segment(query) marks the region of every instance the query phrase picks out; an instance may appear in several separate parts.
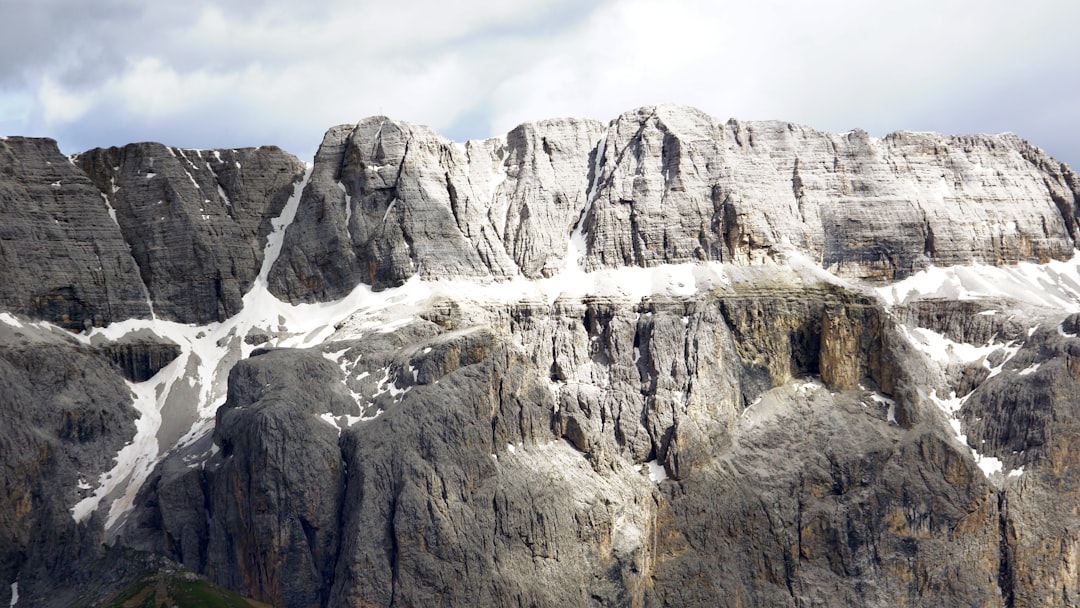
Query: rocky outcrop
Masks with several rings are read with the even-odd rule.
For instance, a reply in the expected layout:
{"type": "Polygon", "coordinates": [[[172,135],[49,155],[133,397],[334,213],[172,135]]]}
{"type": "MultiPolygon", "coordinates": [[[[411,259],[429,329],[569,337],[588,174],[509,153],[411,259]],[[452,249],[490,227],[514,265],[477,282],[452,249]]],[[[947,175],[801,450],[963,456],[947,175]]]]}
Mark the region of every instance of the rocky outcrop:
{"type": "Polygon", "coordinates": [[[304,163],[274,146],[231,150],[185,150],[152,143],[145,143],[116,148],[90,150],[77,156],[76,162],[90,176],[106,198],[134,258],[158,318],[201,324],[223,320],[242,309],[241,297],[250,289],[260,270],[272,219],[278,217],[304,172],[304,163]]]}
{"type": "Polygon", "coordinates": [[[929,265],[997,264],[1070,258],[1077,230],[1080,177],[1014,135],[945,137],[936,134],[900,132],[876,139],[859,130],[837,136],[781,122],[720,122],[694,109],[659,105],[622,114],[604,130],[595,122],[564,120],[522,125],[503,139],[467,142],[463,148],[425,128],[378,117],[329,130],[316,157],[313,181],[286,239],[285,254],[270,276],[273,292],[294,302],[336,299],[359,281],[381,288],[396,285],[411,276],[495,278],[548,276],[569,265],[591,269],[711,260],[744,264],[757,264],[792,246],[840,277],[899,280],[929,265]],[[575,228],[583,243],[570,243],[575,228]]]}
{"type": "Polygon", "coordinates": [[[1025,260],[1067,259],[1072,256],[1080,182],[1075,173],[1013,135],[946,137],[934,134],[900,132],[876,139],[859,130],[836,136],[788,123],[719,122],[693,109],[662,106],[627,112],[612,123],[600,153],[597,197],[583,224],[588,232],[587,266],[649,265],[705,259],[754,263],[788,241],[832,272],[845,277],[900,279],[930,264],[1009,263],[1025,260]]]}
{"type": "MultiPolygon", "coordinates": [[[[20,602],[30,605],[66,604],[78,600],[76,590],[98,582],[104,537],[102,522],[96,518],[81,524],[72,519],[71,507],[86,496],[92,482],[111,467],[114,456],[135,433],[135,414],[129,389],[110,361],[58,331],[0,323],[0,450],[0,579],[19,583],[20,602]]],[[[8,593],[10,582],[3,589],[8,593]]]]}
{"type": "Polygon", "coordinates": [[[133,382],[142,382],[151,378],[158,372],[181,354],[181,347],[175,343],[156,341],[149,339],[125,339],[119,341],[106,344],[99,347],[100,351],[117,365],[125,378],[133,382]]]}
{"type": "Polygon", "coordinates": [[[149,305],[129,248],[100,194],[83,172],[61,153],[53,140],[17,137],[0,138],[0,305],[5,310],[47,320],[67,328],[80,330],[89,325],[99,325],[128,318],[144,318],[150,315],[149,305]]]}
{"type": "Polygon", "coordinates": [[[380,288],[398,285],[410,276],[504,278],[519,274],[534,278],[561,270],[571,230],[585,204],[592,150],[603,128],[593,121],[556,120],[524,124],[503,138],[455,144],[426,128],[374,116],[351,126],[339,126],[328,131],[316,156],[313,173],[296,218],[286,234],[283,254],[269,276],[274,293],[295,302],[338,298],[360,281],[380,288]]]}

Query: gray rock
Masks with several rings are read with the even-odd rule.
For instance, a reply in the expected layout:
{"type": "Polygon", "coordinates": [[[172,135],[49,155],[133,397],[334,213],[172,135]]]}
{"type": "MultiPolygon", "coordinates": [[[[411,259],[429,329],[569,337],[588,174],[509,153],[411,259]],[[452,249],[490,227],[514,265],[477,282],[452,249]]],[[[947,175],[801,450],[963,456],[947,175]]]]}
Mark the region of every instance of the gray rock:
{"type": "Polygon", "coordinates": [[[952,136],[900,132],[876,139],[859,130],[836,136],[788,123],[719,122],[691,108],[656,106],[625,113],[610,125],[602,156],[597,199],[585,220],[588,233],[588,266],[648,265],[704,259],[754,263],[789,242],[840,277],[900,279],[931,264],[1006,263],[1068,259],[1073,251],[1080,180],[1075,173],[1016,136],[952,136]]]}
{"type": "MultiPolygon", "coordinates": [[[[101,519],[95,516],[81,525],[74,520],[70,509],[89,492],[78,486],[95,484],[101,474],[111,468],[113,455],[136,433],[130,391],[114,365],[105,357],[65,336],[35,327],[15,328],[0,324],[3,336],[0,348],[0,449],[3,455],[0,482],[0,580],[19,581],[20,604],[49,606],[78,601],[79,591],[101,582],[104,533],[101,519]]],[[[10,591],[9,583],[2,586],[5,598],[10,591]]]]}
{"type": "Polygon", "coordinates": [[[120,229],[129,245],[158,317],[188,323],[208,323],[225,319],[242,309],[241,297],[249,290],[260,270],[271,219],[278,217],[304,171],[304,163],[275,147],[204,151],[173,148],[151,142],[117,148],[95,149],[79,155],[76,162],[87,172],[115,210],[120,229]]]}
{"type": "MultiPolygon", "coordinates": [[[[338,298],[362,282],[383,289],[416,277],[494,281],[545,277],[579,264],[589,269],[713,260],[728,262],[726,279],[685,298],[657,293],[638,302],[608,295],[484,304],[446,292],[410,307],[411,322],[378,328],[370,322],[387,311],[360,311],[315,349],[276,348],[287,328],[256,324],[220,341],[261,345],[232,368],[213,432],[168,452],[143,487],[123,525],[104,537],[99,516],[77,526],[70,517],[78,475],[100,473],[132,431],[129,399],[116,362],[135,380],[152,373],[170,354],[160,339],[81,345],[67,333],[0,319],[0,446],[16,456],[1,465],[0,569],[35,606],[76,604],[96,578],[122,579],[100,542],[162,554],[231,588],[278,606],[433,605],[1076,606],[1080,518],[1067,507],[1078,502],[1077,422],[1071,407],[1080,396],[1078,317],[1008,301],[916,298],[889,309],[862,281],[901,278],[931,264],[1062,259],[1073,255],[1080,179],[1015,136],[831,135],[784,123],[720,123],[695,110],[665,106],[628,112],[608,125],[566,119],[523,125],[504,138],[455,145],[424,128],[379,118],[329,130],[269,281],[272,292],[295,303],[338,298]],[[929,356],[911,336],[917,329],[985,350],[985,356],[929,356]],[[860,281],[845,282],[805,267],[815,265],[860,281]]],[[[89,153],[78,160],[113,204],[160,316],[203,323],[233,314],[260,268],[265,235],[298,174],[298,165],[277,150],[202,154],[144,144],[89,153]],[[155,221],[156,200],[171,210],[155,221]]]]}
{"type": "Polygon", "coordinates": [[[181,348],[176,343],[136,339],[134,340],[123,340],[106,344],[97,348],[117,365],[125,378],[133,382],[141,382],[149,379],[181,354],[181,348]]]}
{"type": "Polygon", "coordinates": [[[150,310],[131,252],[100,194],[85,174],[60,152],[54,140],[17,137],[0,138],[0,308],[53,322],[69,329],[81,330],[86,325],[102,325],[118,319],[149,317],[150,310]]]}
{"type": "Polygon", "coordinates": [[[269,276],[273,293],[294,302],[333,299],[348,293],[359,281],[380,288],[398,285],[411,276],[504,278],[521,273],[534,278],[562,267],[569,236],[584,204],[590,168],[590,153],[602,130],[599,122],[570,120],[523,124],[505,138],[454,144],[427,128],[376,117],[363,120],[353,127],[339,126],[328,131],[317,154],[312,177],[295,220],[286,233],[283,254],[269,276]]]}
{"type": "Polygon", "coordinates": [[[285,252],[270,276],[273,292],[293,302],[337,299],[360,281],[380,288],[397,285],[412,276],[493,278],[548,276],[580,261],[566,259],[575,227],[586,240],[581,262],[587,269],[710,260],[756,265],[792,246],[841,277],[898,280],[932,264],[1005,263],[1071,258],[1076,234],[1080,176],[1014,135],[958,136],[902,132],[875,139],[860,131],[834,135],[783,122],[719,122],[692,108],[659,105],[625,113],[603,130],[598,123],[569,120],[526,123],[503,138],[454,144],[429,129],[377,117],[329,130],[317,155],[313,177],[296,220],[287,233],[285,252]]]}

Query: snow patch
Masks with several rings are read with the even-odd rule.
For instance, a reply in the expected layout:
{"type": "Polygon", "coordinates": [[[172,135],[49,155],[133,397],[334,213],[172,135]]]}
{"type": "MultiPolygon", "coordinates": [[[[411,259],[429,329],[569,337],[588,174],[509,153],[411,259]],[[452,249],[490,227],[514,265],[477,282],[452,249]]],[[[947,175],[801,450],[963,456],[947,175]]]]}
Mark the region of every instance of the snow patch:
{"type": "Polygon", "coordinates": [[[1018,372],[1018,375],[1023,376],[1027,376],[1032,374],[1036,372],[1040,367],[1042,363],[1036,363],[1018,372]]]}
{"type": "Polygon", "coordinates": [[[19,600],[18,584],[17,580],[11,584],[11,598],[9,608],[16,606],[19,600]]]}
{"type": "Polygon", "coordinates": [[[941,365],[946,365],[951,362],[955,362],[968,364],[983,360],[995,350],[1005,347],[1011,347],[1011,342],[1005,345],[992,343],[982,346],[955,342],[943,335],[926,328],[920,328],[909,329],[901,324],[900,329],[907,340],[918,350],[922,352],[941,365]]]}
{"type": "Polygon", "coordinates": [[[585,260],[587,253],[587,233],[584,229],[584,225],[587,219],[595,201],[598,197],[601,180],[601,173],[606,152],[607,140],[606,130],[596,145],[593,170],[593,179],[586,192],[586,203],[576,224],[571,232],[565,262],[564,274],[569,275],[585,272],[586,265],[585,260]]]}
{"type": "Polygon", "coordinates": [[[644,463],[648,466],[649,476],[650,480],[656,483],[659,483],[668,479],[668,475],[664,466],[655,459],[644,463]]]}
{"type": "Polygon", "coordinates": [[[956,439],[970,450],[977,465],[987,478],[991,479],[995,474],[1000,474],[1003,469],[1003,464],[998,458],[981,454],[968,444],[966,435],[962,433],[961,422],[957,416],[959,411],[970,394],[959,398],[953,392],[949,399],[942,399],[936,395],[936,391],[932,391],[928,398],[934,403],[947,415],[950,426],[954,432],[956,439]]]}
{"type": "Polygon", "coordinates": [[[794,392],[800,394],[805,394],[816,391],[823,388],[823,385],[813,380],[809,380],[804,382],[796,382],[794,385],[794,392]]]}
{"type": "Polygon", "coordinates": [[[159,453],[157,434],[161,424],[161,409],[175,381],[183,376],[189,355],[181,355],[151,379],[140,383],[127,382],[133,397],[133,405],[139,415],[135,422],[136,430],[134,438],[120,450],[114,459],[115,463],[112,469],[100,475],[97,488],[94,493],[75,504],[71,511],[76,522],[84,522],[98,507],[104,498],[115,498],[109,512],[106,526],[111,527],[118,517],[132,506],[137,491],[156,463],[159,453]]]}
{"type": "Polygon", "coordinates": [[[345,229],[351,243],[352,241],[351,228],[352,206],[352,197],[348,193],[346,187],[342,182],[338,181],[337,184],[344,196],[345,200],[345,229]]]}
{"type": "Polygon", "coordinates": [[[1075,254],[1072,259],[1065,261],[1051,261],[1045,264],[1022,262],[1012,266],[993,266],[978,264],[969,266],[929,267],[899,282],[875,290],[889,306],[905,304],[921,298],[941,298],[957,300],[969,300],[1005,297],[1022,303],[1069,312],[1080,312],[1080,254],[1075,254]]]}
{"type": "Polygon", "coordinates": [[[0,322],[18,328],[24,327],[24,324],[16,318],[13,314],[6,312],[0,312],[0,322]]]}

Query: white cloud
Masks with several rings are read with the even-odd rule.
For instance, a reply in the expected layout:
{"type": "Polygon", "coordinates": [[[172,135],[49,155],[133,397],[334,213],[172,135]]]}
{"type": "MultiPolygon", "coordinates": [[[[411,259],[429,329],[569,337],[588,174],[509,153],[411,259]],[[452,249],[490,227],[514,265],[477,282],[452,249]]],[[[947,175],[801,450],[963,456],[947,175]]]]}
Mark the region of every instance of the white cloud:
{"type": "Polygon", "coordinates": [[[75,122],[83,118],[94,102],[91,96],[75,94],[67,90],[51,78],[46,77],[41,82],[37,92],[37,100],[40,105],[42,118],[46,126],[75,122]]]}

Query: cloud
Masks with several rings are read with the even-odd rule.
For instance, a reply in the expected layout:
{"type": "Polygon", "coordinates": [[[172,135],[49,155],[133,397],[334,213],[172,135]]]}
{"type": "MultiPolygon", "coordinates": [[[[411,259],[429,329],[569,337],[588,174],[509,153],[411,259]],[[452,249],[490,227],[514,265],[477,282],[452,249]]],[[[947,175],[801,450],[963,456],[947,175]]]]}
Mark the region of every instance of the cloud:
{"type": "Polygon", "coordinates": [[[636,106],[665,102],[692,104],[722,119],[784,119],[831,131],[860,127],[878,134],[905,128],[957,132],[1014,130],[1073,163],[1080,161],[1080,116],[1070,107],[1080,91],[1080,41],[1068,28],[1080,18],[1080,4],[1030,0],[1022,5],[1001,0],[911,0],[901,3],[854,3],[838,0],[777,1],[631,0],[592,2],[525,0],[519,2],[420,0],[414,2],[238,0],[231,2],[146,3],[133,0],[37,0],[0,18],[0,127],[55,136],[68,151],[148,139],[184,146],[221,147],[274,143],[308,157],[327,127],[379,113],[430,125],[459,137],[484,137],[505,132],[520,122],[555,116],[581,116],[608,120],[636,106]]]}

